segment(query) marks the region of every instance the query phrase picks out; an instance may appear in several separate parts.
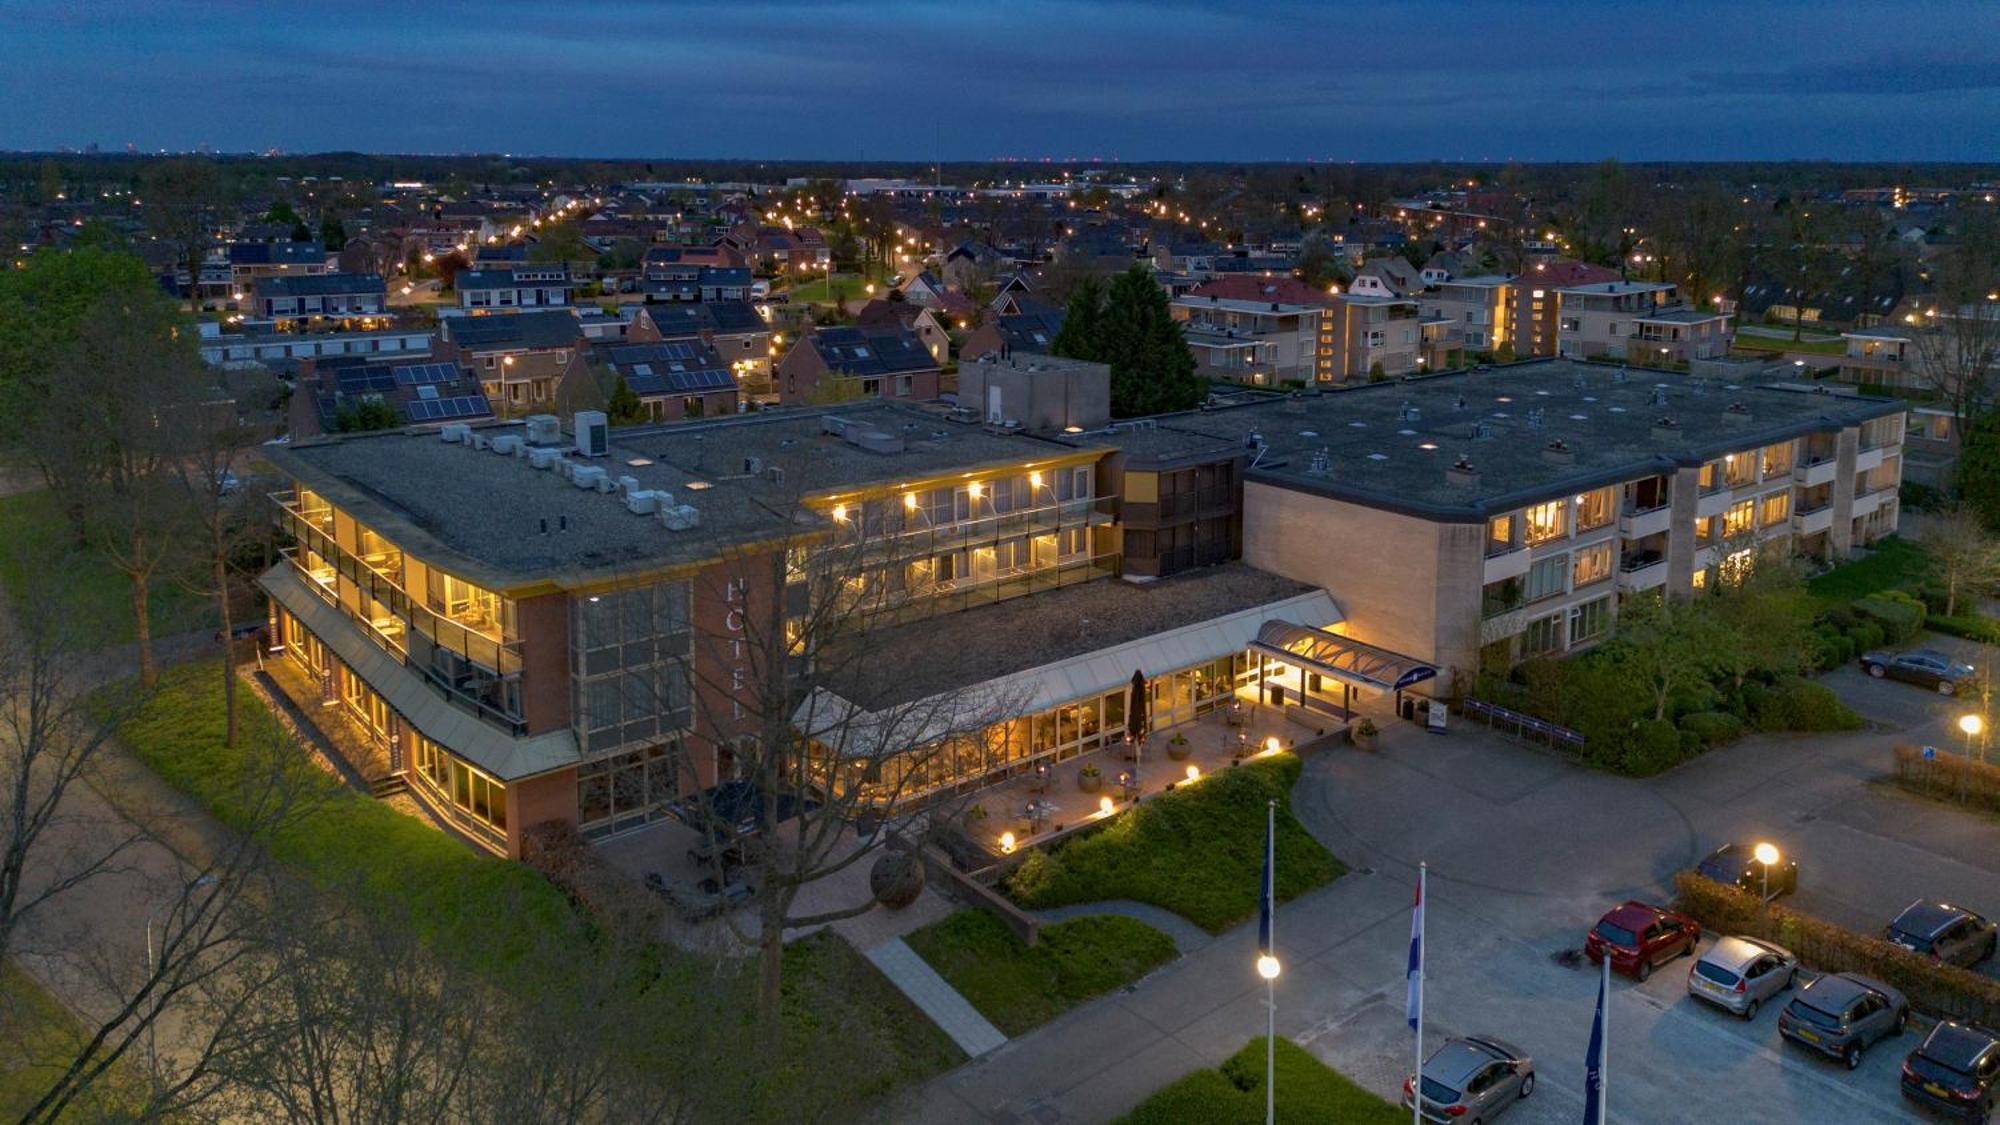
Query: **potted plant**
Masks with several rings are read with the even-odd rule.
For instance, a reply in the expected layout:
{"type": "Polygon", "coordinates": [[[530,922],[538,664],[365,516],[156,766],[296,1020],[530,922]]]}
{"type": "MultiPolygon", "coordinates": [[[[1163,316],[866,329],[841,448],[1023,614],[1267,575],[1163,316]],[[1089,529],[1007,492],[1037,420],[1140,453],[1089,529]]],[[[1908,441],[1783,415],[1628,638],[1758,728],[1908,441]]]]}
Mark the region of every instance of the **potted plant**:
{"type": "Polygon", "coordinates": [[[1371,750],[1376,747],[1379,730],[1371,718],[1364,717],[1349,728],[1350,740],[1357,749],[1371,750]]]}
{"type": "Polygon", "coordinates": [[[1168,742],[1168,754],[1171,759],[1178,761],[1183,761],[1189,758],[1192,752],[1190,744],[1184,734],[1177,732],[1168,742]]]}
{"type": "Polygon", "coordinates": [[[963,812],[963,821],[968,831],[976,834],[985,821],[988,815],[982,804],[974,803],[963,812]]]}
{"type": "Polygon", "coordinates": [[[1097,765],[1087,763],[1080,768],[1077,775],[1077,782],[1079,791],[1085,793],[1095,793],[1101,790],[1103,784],[1101,771],[1097,765]]]}

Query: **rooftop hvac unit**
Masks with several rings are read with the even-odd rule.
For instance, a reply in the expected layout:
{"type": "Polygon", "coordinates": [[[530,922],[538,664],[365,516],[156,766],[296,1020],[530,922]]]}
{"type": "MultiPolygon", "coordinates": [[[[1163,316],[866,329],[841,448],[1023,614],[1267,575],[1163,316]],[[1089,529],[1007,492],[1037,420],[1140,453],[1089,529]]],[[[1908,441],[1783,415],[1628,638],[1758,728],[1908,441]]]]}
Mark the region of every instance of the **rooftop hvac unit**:
{"type": "Polygon", "coordinates": [[[648,515],[655,513],[658,509],[658,500],[656,494],[649,490],[627,490],[624,495],[627,509],[635,514],[648,515]]]}
{"type": "Polygon", "coordinates": [[[608,417],[603,411],[580,411],[575,416],[575,447],[578,454],[587,457],[603,457],[609,454],[609,432],[608,417]]]}
{"type": "Polygon", "coordinates": [[[440,428],[440,436],[443,441],[449,443],[461,443],[466,441],[470,438],[472,431],[470,424],[462,422],[447,423],[440,428]]]}
{"type": "Polygon", "coordinates": [[[491,443],[489,438],[486,434],[476,432],[471,435],[472,446],[475,450],[484,451],[490,448],[491,443]]]}
{"type": "Polygon", "coordinates": [[[848,428],[848,420],[839,416],[828,414],[821,417],[822,431],[827,434],[838,436],[845,434],[848,428]]]}
{"type": "Polygon", "coordinates": [[[743,458],[744,474],[751,476],[757,476],[762,473],[764,465],[762,458],[753,456],[743,458]]]}
{"type": "Polygon", "coordinates": [[[572,482],[578,489],[594,489],[602,482],[609,485],[608,475],[602,467],[582,465],[576,465],[569,476],[572,482]]]}
{"type": "Polygon", "coordinates": [[[764,475],[767,481],[774,484],[782,484],[784,479],[784,469],[777,465],[770,465],[765,468],[764,475]]]}
{"type": "Polygon", "coordinates": [[[536,470],[550,470],[561,460],[560,452],[552,448],[539,447],[529,449],[527,454],[530,465],[536,470]]]}
{"type": "Polygon", "coordinates": [[[628,475],[622,475],[616,479],[620,490],[628,495],[640,491],[638,478],[628,475]]]}
{"type": "Polygon", "coordinates": [[[496,454],[518,456],[524,447],[524,437],[519,434],[503,434],[495,437],[492,441],[492,449],[496,454]]]}
{"type": "Polygon", "coordinates": [[[533,445],[558,445],[563,441],[558,416],[551,414],[535,414],[525,418],[527,443],[533,445]]]}
{"type": "Polygon", "coordinates": [[[905,441],[901,436],[890,434],[881,430],[850,428],[846,436],[847,440],[858,447],[871,452],[883,454],[901,453],[905,448],[905,441]]]}
{"type": "Polygon", "coordinates": [[[660,508],[660,520],[667,529],[676,531],[691,529],[699,524],[699,513],[693,506],[684,504],[660,508]]]}

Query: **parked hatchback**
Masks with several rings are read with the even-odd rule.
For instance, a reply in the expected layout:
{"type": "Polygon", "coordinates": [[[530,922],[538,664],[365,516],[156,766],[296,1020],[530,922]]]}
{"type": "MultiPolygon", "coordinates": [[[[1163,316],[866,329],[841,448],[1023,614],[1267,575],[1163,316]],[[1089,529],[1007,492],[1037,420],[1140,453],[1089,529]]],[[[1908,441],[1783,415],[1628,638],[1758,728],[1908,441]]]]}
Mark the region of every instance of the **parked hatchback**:
{"type": "Polygon", "coordinates": [[[1421,1085],[1421,1116],[1432,1122],[1488,1123],[1534,1090],[1535,1076],[1531,1060],[1517,1048],[1501,1040],[1483,1036],[1452,1037],[1423,1063],[1420,1075],[1405,1079],[1402,1105],[1409,1109],[1421,1085]]]}
{"type": "Polygon", "coordinates": [[[1902,1065],[1901,1086],[1904,1096],[1932,1110],[1973,1122],[1987,1122],[2000,1106],[2000,1039],[1982,1029],[1948,1020],[1935,1026],[1922,1045],[1911,1052],[1902,1065]]]}
{"type": "Polygon", "coordinates": [[[1953,695],[1959,684],[1970,680],[1977,672],[1972,666],[1954,661],[1946,654],[1936,650],[1924,649],[1900,653],[1873,650],[1860,657],[1860,666],[1871,676],[1877,678],[1893,678],[1931,688],[1944,695],[1953,695]]]}
{"type": "Polygon", "coordinates": [[[1689,994],[1748,1019],[1754,1019],[1762,1002],[1792,987],[1795,981],[1798,962],[1794,955],[1780,946],[1750,937],[1729,936],[1720,938],[1690,969],[1688,982],[1689,994]]]}
{"type": "Polygon", "coordinates": [[[1851,973],[1838,973],[1821,976],[1800,990],[1781,1012],[1778,1025],[1781,1035],[1844,1062],[1849,1069],[1858,1068],[1866,1048],[1886,1036],[1901,1033],[1908,1021],[1908,1003],[1900,992],[1878,980],[1851,973]]]}
{"type": "Polygon", "coordinates": [[[1586,936],[1585,953],[1593,963],[1600,963],[1609,955],[1613,970],[1632,975],[1642,981],[1646,980],[1654,967],[1680,956],[1692,954],[1700,938],[1701,928],[1692,918],[1677,912],[1635,901],[1628,901],[1605,914],[1586,936]]]}
{"type": "Polygon", "coordinates": [[[1997,940],[1995,923],[1969,910],[1940,902],[1918,900],[1907,907],[1886,929],[1885,938],[1913,952],[1927,955],[1940,962],[1969,967],[1994,955],[1997,940]]]}
{"type": "Polygon", "coordinates": [[[1784,893],[1796,892],[1799,874],[1797,861],[1784,856],[1767,871],[1762,863],[1756,859],[1754,844],[1730,843],[1719,848],[1701,861],[1697,868],[1698,874],[1716,882],[1737,887],[1749,893],[1764,896],[1768,886],[1768,895],[1773,898],[1784,893]]]}

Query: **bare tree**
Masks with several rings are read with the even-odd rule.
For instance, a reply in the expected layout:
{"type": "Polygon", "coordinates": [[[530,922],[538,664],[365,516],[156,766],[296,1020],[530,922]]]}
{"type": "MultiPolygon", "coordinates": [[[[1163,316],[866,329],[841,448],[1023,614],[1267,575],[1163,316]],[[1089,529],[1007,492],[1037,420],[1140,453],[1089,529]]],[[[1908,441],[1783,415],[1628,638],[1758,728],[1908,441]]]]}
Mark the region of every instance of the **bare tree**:
{"type": "Polygon", "coordinates": [[[1912,341],[1925,383],[1953,411],[1956,432],[1963,436],[1995,401],[1996,379],[2000,379],[2000,221],[1990,215],[1969,213],[1956,240],[1937,263],[1935,289],[1912,341]]]}
{"type": "Polygon", "coordinates": [[[1962,591],[1988,588],[2000,575],[2000,543],[1987,530],[1977,512],[1963,505],[1954,506],[1926,518],[1917,539],[1933,558],[1945,592],[1945,616],[1954,615],[1962,591]]]}
{"type": "Polygon", "coordinates": [[[223,640],[221,668],[225,711],[225,747],[237,745],[238,721],[233,599],[241,584],[236,564],[242,551],[268,534],[268,525],[247,511],[240,470],[256,440],[255,430],[244,423],[236,402],[219,394],[213,399],[189,402],[178,414],[187,422],[186,440],[170,464],[180,492],[179,500],[200,540],[199,565],[187,567],[180,580],[191,592],[214,602],[223,640]]]}

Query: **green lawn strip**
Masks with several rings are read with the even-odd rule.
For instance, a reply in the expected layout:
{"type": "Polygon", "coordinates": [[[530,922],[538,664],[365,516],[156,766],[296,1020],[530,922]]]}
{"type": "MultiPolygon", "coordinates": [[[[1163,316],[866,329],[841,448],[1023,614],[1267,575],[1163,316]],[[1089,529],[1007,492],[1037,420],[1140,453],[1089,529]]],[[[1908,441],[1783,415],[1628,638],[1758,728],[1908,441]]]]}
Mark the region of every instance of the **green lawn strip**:
{"type": "Polygon", "coordinates": [[[1001,1031],[1017,1037],[1082,1002],[1125,985],[1176,956],[1172,938],[1139,920],[1115,915],[1091,915],[1042,926],[1036,946],[1028,946],[994,913],[981,909],[962,910],[908,935],[905,941],[1001,1031]]]}
{"type": "Polygon", "coordinates": [[[784,1057],[812,1072],[802,1083],[838,1090],[842,1101],[880,1097],[899,1087],[940,1073],[967,1061],[964,1052],[904,994],[849,943],[830,930],[822,930],[785,946],[784,1004],[791,1043],[784,1057]]]}
{"type": "MultiPolygon", "coordinates": [[[[12,961],[0,959],[0,1045],[0,1119],[13,1120],[22,1116],[58,1080],[85,1040],[85,1033],[71,1013],[12,961]]],[[[146,1102],[142,1079],[122,1060],[83,1093],[81,1101],[72,1107],[67,1119],[82,1121],[129,1119],[132,1110],[146,1102]]]]}
{"type": "MultiPolygon", "coordinates": [[[[96,551],[76,545],[69,523],[46,489],[0,497],[0,575],[18,612],[41,598],[57,598],[60,616],[76,630],[76,640],[87,648],[131,642],[135,634],[129,579],[96,551]]],[[[206,626],[215,619],[207,603],[164,574],[155,582],[149,598],[152,633],[157,637],[206,626]]]]}
{"type": "Polygon", "coordinates": [[[1216,772],[1135,806],[1096,829],[1065,839],[1047,852],[1032,851],[1006,882],[1006,891],[1024,906],[1039,908],[1123,898],[1149,903],[1174,912],[1215,934],[1250,916],[1258,908],[1267,802],[1278,799],[1276,892],[1284,901],[1345,874],[1346,867],[1320,845],[1290,813],[1286,799],[1303,766],[1295,754],[1282,753],[1216,772]]]}
{"type": "MultiPolygon", "coordinates": [[[[216,662],[204,661],[164,670],[159,689],[119,729],[120,740],[171,785],[194,798],[225,824],[243,828],[253,816],[251,796],[274,770],[306,797],[270,834],[271,853],[322,886],[352,894],[418,932],[439,955],[533,1004],[538,994],[563,995],[583,958],[629,956],[632,986],[661,997],[660,1008],[632,1030],[631,1049],[640,1053],[691,1035],[685,1024],[715,1018],[711,1004],[747,1020],[754,994],[755,962],[718,964],[664,945],[620,953],[605,950],[560,890],[531,868],[474,849],[411,816],[353,790],[313,765],[254,693],[238,693],[240,736],[236,749],[224,747],[220,672],[216,662]]],[[[799,1062],[841,1056],[838,1073],[807,1076],[789,1090],[809,1090],[832,1106],[845,1106],[959,1064],[964,1055],[858,953],[830,932],[794,942],[786,948],[787,1057],[799,1062]]]]}
{"type": "MultiPolygon", "coordinates": [[[[1261,1037],[1252,1040],[1218,1069],[1197,1071],[1156,1091],[1120,1121],[1120,1125],[1257,1125],[1265,1120],[1266,1041],[1261,1037]]],[[[1275,1114],[1277,1121],[1295,1125],[1393,1125],[1410,1120],[1408,1112],[1357,1085],[1287,1039],[1280,1038],[1276,1047],[1275,1114]]]]}
{"type": "Polygon", "coordinates": [[[1877,541],[1866,556],[1842,564],[1807,581],[1808,592],[1824,606],[1843,605],[1863,597],[1889,589],[1915,587],[1930,573],[1931,561],[1920,545],[1895,535],[1877,541]]]}

